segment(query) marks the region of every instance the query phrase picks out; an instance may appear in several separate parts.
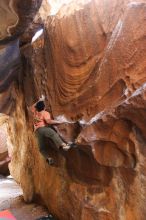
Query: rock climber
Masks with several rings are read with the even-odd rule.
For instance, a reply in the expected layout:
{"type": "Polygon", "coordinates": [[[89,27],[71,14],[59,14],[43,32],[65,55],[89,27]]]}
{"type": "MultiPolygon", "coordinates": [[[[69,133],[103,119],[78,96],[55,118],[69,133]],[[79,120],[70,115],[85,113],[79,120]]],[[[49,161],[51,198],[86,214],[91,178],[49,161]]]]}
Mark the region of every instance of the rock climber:
{"type": "Polygon", "coordinates": [[[50,138],[59,150],[61,148],[66,151],[70,149],[71,147],[71,145],[64,143],[62,139],[60,137],[51,127],[48,126],[50,125],[55,125],[63,123],[56,120],[52,120],[49,112],[45,110],[45,105],[44,100],[45,102],[45,98],[42,94],[42,97],[34,104],[30,107],[30,109],[33,114],[33,119],[34,131],[38,141],[39,147],[39,149],[41,153],[45,158],[47,163],[50,165],[51,165],[54,163],[53,158],[48,157],[46,154],[44,143],[44,137],[50,138]]]}

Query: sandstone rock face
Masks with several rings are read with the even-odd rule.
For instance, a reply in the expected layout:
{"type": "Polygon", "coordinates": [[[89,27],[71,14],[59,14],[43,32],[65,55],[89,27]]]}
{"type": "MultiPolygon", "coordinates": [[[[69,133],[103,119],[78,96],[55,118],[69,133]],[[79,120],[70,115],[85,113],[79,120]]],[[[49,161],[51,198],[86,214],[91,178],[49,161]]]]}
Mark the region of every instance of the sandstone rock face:
{"type": "MultiPolygon", "coordinates": [[[[3,87],[0,98],[6,102],[0,110],[12,116],[9,122],[9,133],[14,147],[12,161],[10,165],[11,174],[21,183],[26,201],[36,200],[45,204],[52,213],[61,220],[66,220],[70,219],[77,220],[145,220],[146,189],[145,191],[146,177],[145,169],[146,163],[146,131],[145,127],[146,121],[146,79],[145,74],[146,64],[145,60],[146,54],[146,7],[145,1],[111,0],[102,1],[98,0],[90,1],[81,1],[72,1],[61,8],[56,15],[41,17],[41,13],[35,18],[39,25],[44,23],[43,33],[36,41],[30,44],[34,23],[21,38],[22,42],[30,43],[21,48],[22,70],[16,80],[12,79],[6,84],[6,80],[2,77],[3,87]],[[54,118],[66,122],[56,128],[63,139],[69,142],[77,140],[78,147],[66,152],[55,150],[50,142],[46,141],[46,149],[48,154],[54,158],[56,163],[54,167],[48,166],[38,150],[36,141],[33,134],[31,116],[26,107],[34,102],[42,94],[46,95],[46,106],[54,118]]],[[[4,48],[15,45],[14,56],[18,62],[17,40],[4,48]]],[[[9,71],[13,69],[10,60],[10,66],[9,71]]],[[[52,11],[49,5],[48,12],[52,11]]]]}
{"type": "MultiPolygon", "coordinates": [[[[16,103],[17,93],[19,89],[18,83],[17,83],[20,76],[21,68],[21,63],[19,47],[19,41],[18,36],[23,33],[32,20],[41,3],[41,0],[33,1],[27,1],[23,2],[18,0],[2,0],[0,3],[0,18],[1,22],[0,27],[0,113],[4,113],[11,116],[13,115],[14,118],[9,118],[8,123],[12,124],[12,120],[16,124],[16,119],[13,114],[16,112],[16,103]]],[[[12,146],[10,143],[11,142],[7,133],[3,134],[4,130],[3,127],[0,131],[0,148],[2,152],[0,154],[0,163],[2,167],[0,167],[0,174],[8,174],[8,162],[6,162],[8,154],[8,145],[12,146]],[[5,145],[4,146],[4,142],[7,140],[9,143],[5,145]]],[[[1,115],[0,118],[0,124],[5,121],[5,116],[1,115]]],[[[16,136],[19,134],[15,134],[16,136]]],[[[20,93],[19,98],[20,100],[20,93]]],[[[9,133],[9,128],[8,131],[9,133]]],[[[10,155],[11,157],[11,152],[10,155]]]]}
{"type": "Polygon", "coordinates": [[[2,122],[2,117],[1,115],[0,124],[0,174],[3,175],[7,175],[9,173],[8,168],[8,161],[7,163],[6,159],[8,156],[7,138],[7,128],[5,123],[4,122],[3,120],[2,122]]]}
{"type": "Polygon", "coordinates": [[[16,0],[1,0],[0,5],[0,18],[1,22],[0,27],[0,43],[2,44],[7,42],[10,40],[14,39],[24,32],[24,31],[28,25],[29,25],[32,20],[42,1],[40,0],[28,0],[24,1],[16,0]]]}

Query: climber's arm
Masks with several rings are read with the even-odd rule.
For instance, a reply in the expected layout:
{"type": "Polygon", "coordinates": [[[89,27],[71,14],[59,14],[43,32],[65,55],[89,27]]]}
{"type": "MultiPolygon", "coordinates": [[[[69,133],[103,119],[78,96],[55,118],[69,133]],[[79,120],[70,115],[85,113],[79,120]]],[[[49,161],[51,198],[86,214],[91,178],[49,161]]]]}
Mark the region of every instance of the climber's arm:
{"type": "Polygon", "coordinates": [[[54,124],[55,125],[60,124],[62,123],[56,120],[51,119],[50,113],[46,111],[44,114],[44,119],[47,124],[49,124],[53,125],[54,124]]]}
{"type": "Polygon", "coordinates": [[[59,124],[63,123],[55,120],[49,119],[47,119],[45,120],[47,124],[55,124],[53,125],[57,124],[55,125],[59,124]]]}

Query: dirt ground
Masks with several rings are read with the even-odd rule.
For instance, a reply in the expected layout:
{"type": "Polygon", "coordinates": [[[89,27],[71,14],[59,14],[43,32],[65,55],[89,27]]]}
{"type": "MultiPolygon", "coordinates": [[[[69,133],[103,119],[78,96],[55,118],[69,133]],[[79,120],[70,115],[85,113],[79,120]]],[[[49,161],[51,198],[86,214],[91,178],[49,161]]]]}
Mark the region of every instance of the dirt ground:
{"type": "Polygon", "coordinates": [[[0,176],[0,211],[6,210],[10,210],[17,220],[35,220],[42,216],[45,216],[49,214],[47,210],[43,207],[33,203],[31,204],[27,204],[24,202],[21,189],[11,177],[4,178],[3,176],[0,176]]]}

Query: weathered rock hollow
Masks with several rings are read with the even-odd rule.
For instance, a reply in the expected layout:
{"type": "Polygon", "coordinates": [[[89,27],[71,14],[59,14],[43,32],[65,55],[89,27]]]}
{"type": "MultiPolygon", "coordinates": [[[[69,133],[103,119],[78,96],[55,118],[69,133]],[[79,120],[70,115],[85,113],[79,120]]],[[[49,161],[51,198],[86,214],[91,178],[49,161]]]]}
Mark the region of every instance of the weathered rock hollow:
{"type": "Polygon", "coordinates": [[[7,131],[13,147],[12,160],[9,166],[11,174],[20,184],[23,190],[25,201],[29,202],[35,200],[47,206],[51,213],[62,220],[141,220],[145,220],[146,188],[146,175],[145,171],[146,161],[146,77],[145,73],[146,69],[146,1],[110,0],[102,1],[98,0],[88,1],[73,1],[62,6],[57,14],[52,14],[52,5],[46,1],[28,0],[23,3],[19,0],[13,1],[0,1],[0,7],[2,19],[0,30],[0,109],[1,115],[0,119],[3,126],[7,125],[7,131]],[[41,94],[45,94],[47,108],[54,118],[66,122],[56,127],[61,137],[68,142],[77,139],[78,147],[67,152],[54,150],[52,144],[46,141],[47,153],[55,159],[56,163],[54,167],[48,166],[38,150],[38,146],[33,133],[31,116],[27,107],[37,100],[41,94]],[[36,41],[31,42],[33,36],[41,28],[42,34],[36,41]]]}

